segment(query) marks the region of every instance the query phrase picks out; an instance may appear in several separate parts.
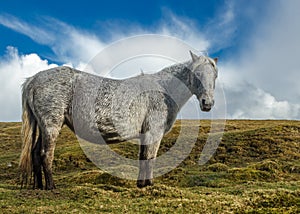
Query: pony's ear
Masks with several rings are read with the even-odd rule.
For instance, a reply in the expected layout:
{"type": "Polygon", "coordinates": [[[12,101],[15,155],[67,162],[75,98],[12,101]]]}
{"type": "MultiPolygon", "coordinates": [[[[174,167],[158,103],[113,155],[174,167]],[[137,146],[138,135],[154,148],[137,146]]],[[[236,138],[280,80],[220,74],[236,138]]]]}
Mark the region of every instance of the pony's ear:
{"type": "Polygon", "coordinates": [[[218,63],[218,58],[215,58],[213,59],[216,64],[218,63]]]}
{"type": "Polygon", "coordinates": [[[193,62],[197,61],[199,58],[198,56],[191,51],[189,51],[193,62]]]}

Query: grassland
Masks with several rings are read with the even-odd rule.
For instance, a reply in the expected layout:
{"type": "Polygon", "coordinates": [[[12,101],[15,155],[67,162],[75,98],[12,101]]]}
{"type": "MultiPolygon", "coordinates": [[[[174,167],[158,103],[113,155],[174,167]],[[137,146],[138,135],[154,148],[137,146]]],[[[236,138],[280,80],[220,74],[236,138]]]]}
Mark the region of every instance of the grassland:
{"type": "MultiPolygon", "coordinates": [[[[68,129],[64,128],[57,142],[54,165],[54,177],[57,187],[55,191],[47,191],[27,189],[20,190],[18,183],[18,162],[21,145],[20,134],[21,123],[0,123],[0,213],[300,213],[300,121],[247,121],[233,120],[227,121],[223,138],[215,154],[208,163],[202,166],[198,165],[199,156],[206,141],[210,125],[210,121],[201,121],[201,125],[195,146],[190,154],[177,168],[166,174],[155,179],[155,185],[142,189],[137,188],[134,181],[117,178],[97,168],[83,153],[76,138],[68,129]]],[[[138,149],[135,144],[127,143],[113,145],[111,148],[117,152],[127,157],[136,158],[138,149]]],[[[173,145],[180,130],[180,121],[177,121],[175,127],[163,140],[159,155],[166,151],[173,145]]],[[[191,126],[198,125],[199,121],[190,121],[191,126]]]]}

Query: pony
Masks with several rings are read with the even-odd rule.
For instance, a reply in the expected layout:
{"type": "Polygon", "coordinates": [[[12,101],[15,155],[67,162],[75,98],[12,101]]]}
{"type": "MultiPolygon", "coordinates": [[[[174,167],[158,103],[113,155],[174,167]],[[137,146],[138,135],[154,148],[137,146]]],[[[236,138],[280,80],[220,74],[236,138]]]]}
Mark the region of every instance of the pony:
{"type": "Polygon", "coordinates": [[[154,74],[145,74],[121,80],[106,78],[88,73],[64,66],[42,71],[27,79],[22,86],[22,129],[21,133],[23,142],[19,165],[21,177],[21,186],[26,185],[30,176],[34,177],[33,188],[50,190],[55,188],[52,172],[52,165],[54,157],[55,142],[63,125],[67,126],[78,136],[89,141],[98,141],[93,136],[100,133],[103,143],[116,143],[136,138],[140,140],[139,149],[139,173],[137,179],[137,187],[142,188],[153,184],[153,167],[162,138],[166,133],[170,131],[182,106],[186,103],[191,96],[196,95],[202,111],[210,111],[214,105],[214,95],[215,83],[218,73],[217,63],[218,59],[202,55],[198,56],[190,51],[191,59],[187,61],[169,66],[154,74]],[[45,187],[43,183],[43,174],[45,179],[45,187]]]}

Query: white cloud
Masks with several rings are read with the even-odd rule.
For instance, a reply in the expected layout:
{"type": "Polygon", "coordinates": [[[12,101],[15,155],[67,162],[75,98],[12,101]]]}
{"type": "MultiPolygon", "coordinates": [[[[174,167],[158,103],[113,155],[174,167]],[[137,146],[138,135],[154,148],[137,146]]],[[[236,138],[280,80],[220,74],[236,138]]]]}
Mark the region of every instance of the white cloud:
{"type": "Polygon", "coordinates": [[[7,15],[0,15],[0,24],[29,37],[36,42],[41,44],[48,45],[52,49],[56,56],[57,60],[65,63],[68,62],[75,66],[81,63],[86,63],[101,50],[106,46],[98,37],[91,33],[86,32],[82,30],[77,29],[58,20],[53,18],[46,17],[41,19],[40,23],[36,25],[31,24],[17,18],[13,16],[7,15]]]}
{"type": "Polygon", "coordinates": [[[295,1],[281,1],[273,7],[274,14],[262,23],[255,35],[252,36],[252,48],[244,51],[244,56],[242,64],[245,68],[245,77],[250,81],[254,82],[261,88],[267,91],[271,91],[274,96],[281,100],[287,100],[290,102],[299,102],[296,100],[300,100],[300,85],[298,81],[300,75],[299,58],[300,42],[299,44],[300,32],[300,26],[298,22],[300,18],[299,10],[300,6],[300,1],[295,1]]]}
{"type": "Polygon", "coordinates": [[[300,18],[298,11],[300,5],[299,1],[280,1],[277,3],[273,3],[270,8],[266,13],[270,15],[261,20],[257,24],[256,28],[249,37],[248,43],[237,58],[223,64],[221,70],[220,75],[224,82],[227,98],[229,117],[236,118],[261,118],[259,119],[272,118],[300,119],[300,85],[298,81],[300,76],[300,71],[298,63],[300,44],[297,39],[300,38],[300,27],[297,22],[300,18]]]}
{"type": "Polygon", "coordinates": [[[33,40],[38,42],[42,44],[48,44],[53,43],[55,42],[54,38],[55,35],[43,29],[27,23],[20,20],[13,16],[5,14],[6,15],[0,15],[0,24],[13,30],[22,34],[26,35],[32,39],[33,40]]]}
{"type": "Polygon", "coordinates": [[[70,63],[74,66],[77,67],[80,63],[83,64],[87,63],[102,50],[115,41],[131,36],[146,34],[155,34],[166,35],[176,37],[186,42],[196,49],[200,51],[209,49],[210,44],[204,34],[200,32],[190,19],[178,17],[171,13],[166,11],[167,15],[154,29],[145,29],[141,26],[133,25],[120,26],[121,23],[116,23],[117,27],[111,24],[109,30],[112,37],[109,42],[103,42],[101,38],[92,33],[78,29],[56,19],[47,17],[43,17],[38,24],[33,25],[10,15],[0,15],[0,24],[29,37],[38,43],[47,45],[52,49],[56,56],[56,60],[65,63],[70,63]]]}
{"type": "Polygon", "coordinates": [[[236,15],[237,11],[236,10],[235,1],[226,1],[224,5],[225,6],[219,7],[219,8],[216,13],[214,18],[208,22],[204,28],[205,35],[209,37],[209,40],[211,44],[210,48],[216,52],[223,49],[223,48],[230,47],[235,38],[235,34],[238,27],[236,15]]]}
{"type": "Polygon", "coordinates": [[[226,96],[227,108],[227,114],[228,118],[240,119],[250,119],[248,118],[257,119],[300,119],[300,104],[298,100],[292,102],[286,99],[279,99],[273,94],[275,90],[267,91],[262,88],[256,81],[251,81],[251,79],[247,78],[247,74],[244,73],[248,71],[248,68],[245,66],[241,66],[238,64],[227,63],[229,64],[219,66],[219,76],[220,80],[223,84],[226,96]]]}
{"type": "Polygon", "coordinates": [[[158,34],[171,36],[179,38],[186,42],[190,45],[197,50],[202,51],[208,50],[211,44],[209,40],[210,39],[207,39],[204,33],[199,29],[194,21],[190,19],[183,17],[179,17],[175,15],[171,12],[167,10],[164,10],[165,14],[165,18],[162,20],[160,24],[154,32],[158,34]]]}
{"type": "Polygon", "coordinates": [[[57,28],[61,30],[56,33],[59,33],[55,36],[56,40],[56,44],[50,46],[56,54],[60,61],[71,62],[76,66],[82,63],[86,63],[93,57],[101,50],[107,45],[101,41],[100,38],[93,34],[83,31],[76,29],[75,28],[57,20],[53,20],[51,23],[51,30],[57,28]]]}
{"type": "Polygon", "coordinates": [[[47,60],[42,60],[37,54],[19,55],[17,49],[12,47],[7,47],[7,53],[0,61],[0,74],[1,78],[0,83],[1,87],[0,100],[1,107],[0,116],[0,121],[20,121],[21,115],[21,85],[27,77],[31,76],[38,71],[45,70],[56,66],[58,65],[53,64],[49,64],[47,60]]]}
{"type": "Polygon", "coordinates": [[[295,119],[300,118],[300,105],[291,103],[287,101],[279,101],[273,96],[269,93],[262,90],[251,85],[246,84],[242,90],[232,90],[225,88],[227,101],[230,100],[227,104],[228,114],[228,118],[250,119],[295,119]]]}

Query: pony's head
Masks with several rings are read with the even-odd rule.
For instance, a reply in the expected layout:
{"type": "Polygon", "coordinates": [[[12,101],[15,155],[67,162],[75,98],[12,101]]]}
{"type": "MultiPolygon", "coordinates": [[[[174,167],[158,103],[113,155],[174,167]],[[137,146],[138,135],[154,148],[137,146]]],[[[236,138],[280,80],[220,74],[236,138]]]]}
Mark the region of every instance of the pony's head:
{"type": "Polygon", "coordinates": [[[217,58],[213,59],[212,59],[206,56],[198,56],[190,51],[190,52],[192,59],[191,65],[190,69],[192,73],[191,81],[192,89],[192,93],[196,95],[196,96],[199,101],[201,110],[204,111],[210,111],[211,109],[214,105],[214,95],[215,83],[218,73],[217,63],[218,59],[217,58]]]}

